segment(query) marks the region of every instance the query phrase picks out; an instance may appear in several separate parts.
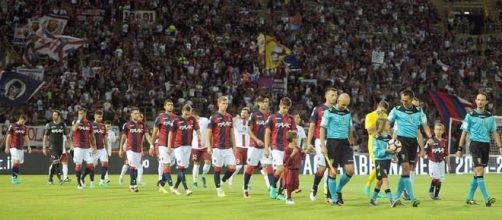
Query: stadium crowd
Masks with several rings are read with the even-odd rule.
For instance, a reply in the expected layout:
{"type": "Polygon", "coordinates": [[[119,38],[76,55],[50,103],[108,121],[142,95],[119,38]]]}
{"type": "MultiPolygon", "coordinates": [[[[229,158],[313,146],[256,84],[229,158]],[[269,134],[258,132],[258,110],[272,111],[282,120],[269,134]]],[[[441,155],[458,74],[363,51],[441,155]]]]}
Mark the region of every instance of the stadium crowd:
{"type": "MultiPolygon", "coordinates": [[[[1,1],[0,23],[8,24],[0,27],[1,33],[13,33],[16,25],[25,24],[30,17],[50,13],[70,15],[64,34],[85,39],[87,43],[62,64],[48,59],[40,59],[38,64],[45,68],[47,85],[31,99],[25,110],[31,123],[50,120],[52,109],[60,109],[64,120],[70,122],[80,108],[104,109],[104,119],[119,125],[128,119],[131,106],[139,106],[147,112],[147,121],[155,116],[166,97],[174,98],[177,107],[190,103],[207,115],[215,109],[215,99],[222,95],[229,95],[231,105],[229,112],[235,115],[240,107],[252,107],[254,96],[270,92],[257,83],[261,77],[288,77],[288,95],[294,103],[293,111],[301,112],[305,121],[314,106],[322,102],[324,88],[332,85],[350,94],[354,122],[357,128],[362,128],[364,117],[383,98],[393,105],[398,103],[398,91],[411,88],[423,102],[430,121],[436,120],[439,116],[426,94],[427,90],[444,90],[472,101],[478,90],[488,91],[490,96],[497,100],[490,103],[502,102],[502,94],[491,88],[502,85],[501,56],[502,39],[498,36],[476,38],[459,36],[456,31],[441,27],[440,16],[432,5],[424,0],[397,0],[391,1],[375,0],[291,1],[287,4],[280,0],[174,1],[120,1],[74,0],[68,5],[46,0],[41,0],[29,4],[25,1],[1,1]],[[275,70],[266,70],[258,53],[257,36],[261,33],[272,35],[292,50],[300,62],[301,71],[285,74],[284,65],[275,70]],[[154,10],[156,14],[155,23],[150,25],[132,22],[121,18],[124,9],[137,10],[154,10]],[[74,18],[82,9],[105,8],[102,21],[78,21],[74,18]],[[304,83],[309,79],[315,79],[317,83],[304,83]]],[[[15,108],[0,110],[0,123],[13,119],[15,108]]],[[[357,129],[360,141],[365,140],[364,129],[357,129]]]]}

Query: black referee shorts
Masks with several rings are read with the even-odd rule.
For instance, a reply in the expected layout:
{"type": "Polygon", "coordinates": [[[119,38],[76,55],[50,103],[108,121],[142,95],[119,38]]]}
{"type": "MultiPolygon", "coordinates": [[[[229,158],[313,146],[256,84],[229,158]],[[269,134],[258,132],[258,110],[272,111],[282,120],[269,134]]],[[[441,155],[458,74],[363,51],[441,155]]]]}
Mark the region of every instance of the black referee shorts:
{"type": "Polygon", "coordinates": [[[489,143],[473,141],[472,140],[469,146],[470,148],[470,152],[472,156],[473,162],[474,167],[480,167],[478,166],[486,167],[488,163],[489,159],[489,155],[490,145],[489,143]]]}
{"type": "Polygon", "coordinates": [[[401,164],[402,163],[407,162],[410,164],[415,164],[417,156],[418,143],[417,138],[411,138],[399,136],[396,138],[401,142],[402,146],[401,151],[397,154],[398,158],[398,162],[401,164]]]}
{"type": "MultiPolygon", "coordinates": [[[[333,161],[332,162],[333,167],[342,167],[345,165],[354,163],[353,156],[353,151],[351,147],[350,146],[348,139],[332,139],[328,138],[327,141],[327,151],[328,158],[333,161]]],[[[328,164],[331,161],[327,161],[328,164]]]]}

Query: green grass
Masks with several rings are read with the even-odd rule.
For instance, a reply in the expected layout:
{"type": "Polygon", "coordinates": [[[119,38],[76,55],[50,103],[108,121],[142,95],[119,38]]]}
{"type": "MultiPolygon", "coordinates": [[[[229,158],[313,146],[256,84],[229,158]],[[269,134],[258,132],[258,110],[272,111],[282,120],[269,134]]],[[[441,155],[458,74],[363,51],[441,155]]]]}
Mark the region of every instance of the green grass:
{"type": "MultiPolygon", "coordinates": [[[[419,208],[413,208],[409,203],[391,210],[386,199],[379,199],[379,207],[370,207],[362,192],[367,176],[355,176],[343,191],[345,205],[341,207],[327,206],[320,195],[317,201],[311,202],[308,196],[314,176],[301,176],[301,187],[303,192],[293,195],[296,205],[287,207],[283,202],[268,199],[264,185],[263,176],[256,174],[253,180],[251,198],[243,200],[241,188],[242,174],[235,178],[233,187],[224,186],[226,197],[217,199],[212,176],[208,176],[208,188],[193,189],[193,196],[176,196],[172,194],[159,194],[155,186],[156,176],[150,175],[144,177],[146,185],[141,187],[139,193],[131,193],[127,191],[127,185],[117,185],[117,176],[112,176],[112,182],[109,188],[76,190],[75,180],[62,186],[46,184],[46,176],[38,175],[20,175],[21,185],[13,185],[9,183],[10,177],[2,174],[0,184],[0,207],[1,219],[11,220],[24,219],[134,219],[239,219],[279,219],[283,220],[300,219],[306,220],[335,218],[340,219],[436,219],[459,219],[474,218],[481,219],[502,219],[502,200],[487,209],[484,204],[476,206],[467,206],[464,201],[471,175],[448,175],[443,185],[441,193],[442,201],[433,201],[428,198],[428,187],[430,182],[428,176],[418,176],[415,183],[415,190],[417,197],[422,202],[419,208]]],[[[485,178],[490,196],[502,199],[502,175],[489,174],[485,178]]],[[[391,180],[392,190],[395,190],[395,183],[398,177],[392,175],[391,180]]],[[[478,190],[474,198],[482,204],[482,198],[478,190]]],[[[188,179],[191,187],[191,175],[188,179]]]]}

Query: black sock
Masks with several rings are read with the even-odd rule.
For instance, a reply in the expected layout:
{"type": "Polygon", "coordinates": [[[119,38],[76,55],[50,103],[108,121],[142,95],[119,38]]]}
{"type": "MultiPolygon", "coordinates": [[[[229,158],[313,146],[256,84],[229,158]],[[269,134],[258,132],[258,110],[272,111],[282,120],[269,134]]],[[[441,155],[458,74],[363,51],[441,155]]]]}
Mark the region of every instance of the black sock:
{"type": "Polygon", "coordinates": [[[107,172],[108,172],[108,167],[102,167],[101,172],[101,180],[104,180],[107,172]]]}
{"type": "Polygon", "coordinates": [[[280,182],[279,180],[280,183],[278,191],[278,195],[282,194],[284,189],[283,178],[280,178],[280,182]]]}
{"type": "Polygon", "coordinates": [[[89,172],[89,168],[87,166],[84,170],[84,172],[81,178],[82,180],[86,180],[85,179],[89,172]]]}
{"type": "Polygon", "coordinates": [[[178,170],[178,172],[177,179],[175,185],[174,183],[174,188],[177,189],[178,188],[180,183],[181,183],[180,174],[178,170]]]}
{"type": "Polygon", "coordinates": [[[89,171],[90,169],[90,181],[93,182],[94,182],[94,178],[95,174],[94,168],[90,168],[89,171]]]}
{"type": "Polygon", "coordinates": [[[276,187],[275,182],[275,178],[273,173],[269,173],[271,174],[267,174],[267,177],[269,181],[270,186],[274,187],[275,189],[276,187]]]}
{"type": "Polygon", "coordinates": [[[314,179],[314,181],[312,189],[315,195],[317,192],[319,183],[321,182],[323,176],[321,175],[317,175],[317,172],[314,179]]]}
{"type": "Polygon", "coordinates": [[[244,190],[248,190],[248,186],[251,178],[251,175],[246,172],[244,172],[244,190]]]}
{"type": "Polygon", "coordinates": [[[49,181],[53,182],[51,181],[53,181],[53,176],[55,172],[56,165],[54,164],[52,164],[49,174],[49,181]]]}
{"type": "Polygon", "coordinates": [[[438,179],[436,186],[435,193],[435,197],[438,197],[441,187],[441,183],[438,179]]]}
{"type": "Polygon", "coordinates": [[[137,175],[137,170],[133,168],[131,168],[130,171],[130,186],[135,186],[137,185],[136,181],[137,175]]]}
{"type": "Polygon", "coordinates": [[[224,175],[222,179],[223,183],[224,182],[229,179],[232,175],[234,171],[232,171],[228,169],[227,170],[224,175]]]}
{"type": "Polygon", "coordinates": [[[185,168],[181,168],[183,169],[180,169],[179,174],[180,180],[185,190],[189,189],[188,188],[186,181],[185,174],[185,168]]]}
{"type": "Polygon", "coordinates": [[[216,188],[220,188],[220,172],[215,171],[214,174],[214,180],[216,188]]]}
{"type": "Polygon", "coordinates": [[[429,192],[432,193],[434,192],[435,186],[435,182],[436,181],[432,180],[430,185],[429,192]]]}
{"type": "Polygon", "coordinates": [[[77,183],[80,187],[81,185],[81,179],[82,171],[80,170],[76,170],[76,173],[77,183]]]}

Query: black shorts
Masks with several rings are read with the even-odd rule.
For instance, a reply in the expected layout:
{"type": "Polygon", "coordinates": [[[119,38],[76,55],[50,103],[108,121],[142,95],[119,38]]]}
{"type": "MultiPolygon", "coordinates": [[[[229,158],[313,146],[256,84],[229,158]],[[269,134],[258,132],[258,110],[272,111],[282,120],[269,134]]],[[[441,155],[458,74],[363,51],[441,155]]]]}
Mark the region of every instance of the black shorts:
{"type": "Polygon", "coordinates": [[[401,142],[402,146],[401,151],[397,154],[398,158],[398,161],[400,164],[406,162],[413,165],[416,163],[417,156],[418,142],[416,138],[411,138],[399,136],[396,138],[401,142]]]}
{"type": "Polygon", "coordinates": [[[481,167],[486,167],[489,160],[489,156],[490,144],[488,143],[473,141],[472,140],[469,146],[470,148],[470,152],[472,156],[473,162],[474,167],[483,166],[481,167]]]}
{"type": "MultiPolygon", "coordinates": [[[[348,139],[327,139],[327,151],[328,158],[333,161],[332,162],[333,167],[342,167],[345,165],[354,163],[353,155],[353,151],[349,144],[348,139]]],[[[326,162],[329,163],[329,161],[326,162]]]]}
{"type": "Polygon", "coordinates": [[[51,162],[56,160],[60,160],[63,154],[63,151],[62,150],[50,148],[49,150],[51,159],[51,162]]]}
{"type": "Polygon", "coordinates": [[[377,177],[376,175],[377,180],[381,180],[383,178],[387,178],[390,172],[391,160],[375,160],[376,173],[377,177]]]}

